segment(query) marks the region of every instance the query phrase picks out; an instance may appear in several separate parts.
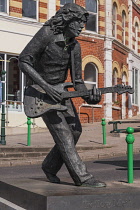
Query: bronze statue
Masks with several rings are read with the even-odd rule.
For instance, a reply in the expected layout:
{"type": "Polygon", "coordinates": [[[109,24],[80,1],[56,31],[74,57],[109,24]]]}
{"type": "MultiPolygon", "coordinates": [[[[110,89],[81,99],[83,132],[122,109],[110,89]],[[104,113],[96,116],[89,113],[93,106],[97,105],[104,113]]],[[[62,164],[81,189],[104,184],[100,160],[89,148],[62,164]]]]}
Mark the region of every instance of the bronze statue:
{"type": "MultiPolygon", "coordinates": [[[[82,79],[81,58],[81,50],[79,42],[74,37],[78,37],[88,19],[89,14],[85,9],[78,5],[74,4],[66,4],[61,8],[59,9],[53,17],[44,24],[42,28],[38,31],[19,56],[19,67],[29,78],[28,86],[32,83],[35,85],[27,87],[25,94],[28,99],[28,104],[32,105],[29,107],[25,105],[25,109],[30,113],[34,113],[34,117],[42,116],[42,118],[47,126],[55,142],[55,145],[42,163],[42,168],[49,181],[55,183],[60,183],[60,179],[56,175],[64,162],[76,186],[82,186],[103,187],[107,186],[104,182],[98,181],[88,172],[85,165],[80,158],[76,150],[75,145],[79,138],[82,131],[81,125],[75,108],[70,98],[62,98],[62,90],[65,85],[65,81],[67,77],[68,69],[70,69],[73,86],[76,91],[83,91],[87,92],[87,90],[82,79]],[[50,108],[43,112],[42,111],[43,104],[45,100],[49,103],[50,108]],[[40,96],[40,92],[44,94],[40,96]],[[46,95],[46,99],[44,95],[46,95]]],[[[97,89],[95,87],[91,94],[81,96],[89,103],[94,104],[98,103],[101,99],[101,92],[97,89]]],[[[72,86],[69,82],[66,86],[72,86]]]]}

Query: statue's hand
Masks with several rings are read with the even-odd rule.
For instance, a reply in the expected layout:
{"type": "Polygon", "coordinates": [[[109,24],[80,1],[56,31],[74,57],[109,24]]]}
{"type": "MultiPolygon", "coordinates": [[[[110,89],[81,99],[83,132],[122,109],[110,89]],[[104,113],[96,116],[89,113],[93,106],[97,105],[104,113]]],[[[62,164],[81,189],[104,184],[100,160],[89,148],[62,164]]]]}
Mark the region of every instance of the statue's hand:
{"type": "Polygon", "coordinates": [[[59,92],[57,92],[57,90],[53,88],[53,86],[49,84],[47,84],[45,89],[46,93],[53,101],[57,103],[57,102],[61,102],[62,100],[62,98],[59,92]]]}
{"type": "Polygon", "coordinates": [[[93,87],[93,89],[89,90],[89,96],[86,100],[87,103],[90,104],[98,104],[101,100],[101,92],[98,88],[97,90],[96,87],[93,87]]]}

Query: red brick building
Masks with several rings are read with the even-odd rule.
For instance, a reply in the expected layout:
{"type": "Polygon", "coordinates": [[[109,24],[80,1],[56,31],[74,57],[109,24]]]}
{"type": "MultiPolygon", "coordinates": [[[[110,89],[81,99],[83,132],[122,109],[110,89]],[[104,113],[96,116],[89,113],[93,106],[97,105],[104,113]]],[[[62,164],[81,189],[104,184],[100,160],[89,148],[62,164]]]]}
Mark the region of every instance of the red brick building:
{"type": "Polygon", "coordinates": [[[86,8],[90,14],[89,20],[80,36],[77,38],[81,46],[82,52],[82,68],[83,78],[88,89],[94,86],[98,88],[107,87],[119,84],[124,84],[133,86],[136,92],[132,95],[126,93],[119,95],[115,93],[110,93],[103,95],[100,103],[92,106],[87,104],[80,98],[73,99],[82,122],[87,122],[100,121],[104,116],[107,120],[118,119],[124,119],[139,114],[140,101],[139,97],[140,75],[140,15],[140,2],[132,0],[51,0],[5,0],[0,2],[0,25],[1,23],[0,36],[1,43],[0,50],[0,70],[5,67],[7,71],[6,78],[6,100],[8,105],[7,112],[7,120],[13,125],[17,124],[17,119],[25,119],[22,105],[25,82],[24,75],[17,68],[17,63],[18,55],[46,20],[50,18],[60,7],[66,3],[76,3],[86,8]]]}

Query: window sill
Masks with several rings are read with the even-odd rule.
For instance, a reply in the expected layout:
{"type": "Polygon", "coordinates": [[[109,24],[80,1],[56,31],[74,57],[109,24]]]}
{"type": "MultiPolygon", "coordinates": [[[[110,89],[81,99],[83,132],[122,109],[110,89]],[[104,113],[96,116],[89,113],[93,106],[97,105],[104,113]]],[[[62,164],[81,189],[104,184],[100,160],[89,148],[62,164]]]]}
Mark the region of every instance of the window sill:
{"type": "Polygon", "coordinates": [[[121,110],[121,108],[117,106],[112,106],[112,109],[117,110],[121,110]]]}
{"type": "Polygon", "coordinates": [[[0,12],[0,16],[8,16],[9,14],[5,12],[0,12]]]}
{"type": "Polygon", "coordinates": [[[97,36],[99,40],[100,37],[100,39],[104,39],[105,35],[100,34],[97,32],[85,30],[86,31],[82,31],[80,35],[83,36],[81,35],[85,36],[94,37],[96,38],[97,36]]]}
{"type": "Polygon", "coordinates": [[[29,22],[38,22],[38,19],[30,18],[26,17],[22,17],[21,19],[29,22]]]}
{"type": "Polygon", "coordinates": [[[139,107],[139,105],[137,104],[133,104],[132,102],[132,106],[135,106],[139,107]]]}
{"type": "Polygon", "coordinates": [[[14,22],[24,24],[30,24],[28,25],[33,24],[35,25],[33,26],[41,26],[45,23],[38,22],[37,20],[32,19],[28,18],[30,19],[26,18],[28,19],[24,18],[22,18],[11,16],[7,15],[9,14],[1,15],[1,12],[0,14],[0,19],[1,19],[14,22]]]}
{"type": "Polygon", "coordinates": [[[81,34],[85,34],[89,35],[93,34],[94,35],[98,34],[98,33],[94,31],[85,30],[81,32],[83,33],[81,34]]]}
{"type": "Polygon", "coordinates": [[[79,106],[81,107],[87,107],[98,108],[102,108],[102,105],[97,105],[99,104],[95,105],[89,104],[84,104],[84,103],[79,106]]]}

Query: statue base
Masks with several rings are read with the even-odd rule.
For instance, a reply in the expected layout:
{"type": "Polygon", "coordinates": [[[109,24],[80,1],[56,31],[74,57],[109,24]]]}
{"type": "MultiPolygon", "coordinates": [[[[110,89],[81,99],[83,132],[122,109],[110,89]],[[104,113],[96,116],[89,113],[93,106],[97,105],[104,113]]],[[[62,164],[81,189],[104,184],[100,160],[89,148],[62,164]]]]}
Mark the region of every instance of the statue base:
{"type": "MultiPolygon", "coordinates": [[[[68,183],[55,184],[47,182],[46,179],[37,178],[39,179],[11,179],[0,181],[0,197],[1,197],[25,209],[34,210],[39,210],[37,209],[46,210],[96,210],[100,209],[107,210],[105,209],[121,210],[125,209],[129,210],[139,209],[140,205],[140,188],[138,187],[139,183],[133,184],[129,184],[116,182],[112,183],[108,183],[106,188],[77,187],[72,184],[68,183]]],[[[0,202],[0,209],[4,205],[0,202]]],[[[8,210],[13,209],[9,207],[8,210]]]]}

